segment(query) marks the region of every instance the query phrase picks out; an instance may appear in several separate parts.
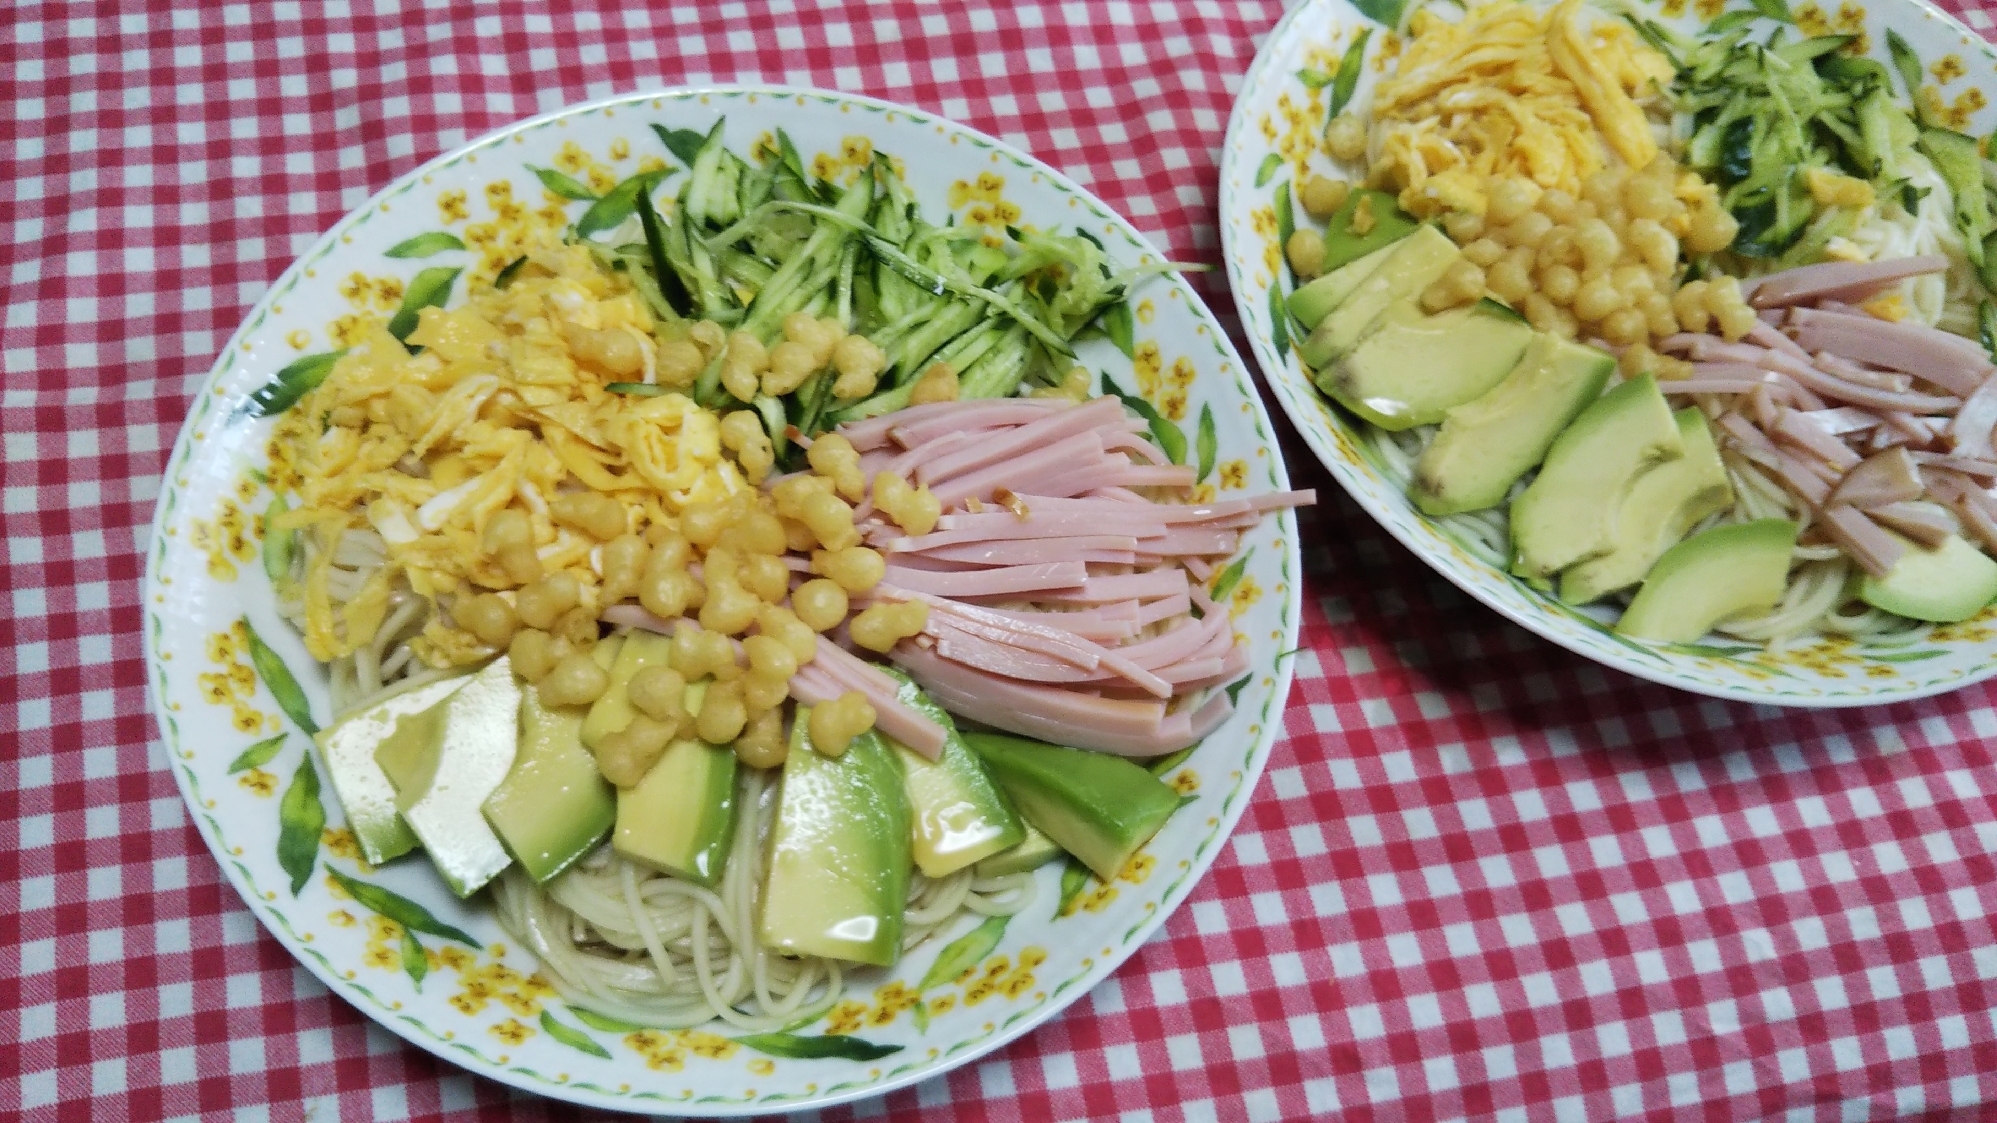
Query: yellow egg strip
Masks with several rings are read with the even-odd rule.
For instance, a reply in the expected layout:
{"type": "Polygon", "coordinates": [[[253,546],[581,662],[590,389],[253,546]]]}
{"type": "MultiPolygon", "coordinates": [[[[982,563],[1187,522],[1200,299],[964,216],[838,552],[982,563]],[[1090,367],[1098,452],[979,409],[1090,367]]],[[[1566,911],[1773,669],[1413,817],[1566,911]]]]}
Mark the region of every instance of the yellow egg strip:
{"type": "Polygon", "coordinates": [[[1424,218],[1453,210],[1481,215],[1488,204],[1488,181],[1497,176],[1522,174],[1542,186],[1577,193],[1583,179],[1603,167],[1612,152],[1632,168],[1647,165],[1658,150],[1638,98],[1670,79],[1669,63],[1622,24],[1604,21],[1583,29],[1576,0],[1543,13],[1517,0],[1496,0],[1471,9],[1460,22],[1449,22],[1424,10],[1415,14],[1396,72],[1380,81],[1371,110],[1374,122],[1373,182],[1398,193],[1401,207],[1424,218]]]}

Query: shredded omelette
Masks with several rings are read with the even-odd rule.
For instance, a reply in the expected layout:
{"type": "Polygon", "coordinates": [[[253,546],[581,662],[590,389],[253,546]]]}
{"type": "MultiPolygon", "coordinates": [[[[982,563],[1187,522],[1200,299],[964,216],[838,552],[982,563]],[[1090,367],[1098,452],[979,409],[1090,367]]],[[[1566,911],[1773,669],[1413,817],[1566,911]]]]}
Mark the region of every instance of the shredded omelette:
{"type": "MultiPolygon", "coordinates": [[[[654,321],[628,283],[599,267],[582,247],[550,246],[530,252],[528,265],[505,291],[485,288],[452,310],[426,309],[407,342],[422,349],[414,354],[379,324],[340,359],[323,383],[283,417],[273,446],[296,476],[300,503],[275,523],[314,536],[313,560],[303,577],[306,645],[315,658],[328,661],[349,654],[381,625],[396,581],[433,602],[460,593],[512,586],[480,545],[488,518],[512,504],[529,512],[536,553],[545,572],[572,571],[592,604],[599,578],[592,559],[601,542],[550,517],[548,502],[560,489],[589,488],[620,501],[635,532],[673,524],[686,504],[716,500],[750,485],[722,449],[718,417],[678,392],[639,398],[605,389],[613,377],[591,365],[586,338],[596,332],[628,332],[642,347],[650,375],[654,321]],[[380,534],[389,558],[357,591],[337,589],[333,562],[342,535],[366,528],[380,534]]],[[[475,639],[433,615],[430,627],[412,644],[420,658],[437,667],[469,661],[485,654],[475,639]]]]}
{"type": "Polygon", "coordinates": [[[1633,169],[1648,165],[1658,150],[1639,98],[1649,96],[1672,76],[1670,64],[1622,23],[1605,21],[1583,28],[1577,0],[1567,0],[1544,13],[1521,0],[1493,0],[1470,9],[1459,23],[1438,18],[1425,9],[1411,17],[1408,42],[1395,73],[1379,82],[1372,107],[1375,184],[1398,192],[1401,208],[1424,218],[1448,211],[1485,212],[1490,179],[1521,174],[1542,186],[1578,193],[1582,180],[1604,166],[1611,152],[1633,169]]]}

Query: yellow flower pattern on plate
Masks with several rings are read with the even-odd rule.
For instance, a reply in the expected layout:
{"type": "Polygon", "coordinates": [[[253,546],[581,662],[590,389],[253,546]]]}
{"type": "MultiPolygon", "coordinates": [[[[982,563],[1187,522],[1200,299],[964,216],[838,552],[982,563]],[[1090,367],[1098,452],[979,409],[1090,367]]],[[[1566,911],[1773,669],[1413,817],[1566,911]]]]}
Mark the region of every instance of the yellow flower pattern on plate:
{"type": "MultiPolygon", "coordinates": [[[[204,642],[205,653],[211,663],[222,670],[199,673],[197,680],[201,697],[210,704],[230,708],[232,717],[232,728],[247,735],[281,728],[281,720],[252,706],[258,686],[255,671],[240,658],[248,651],[248,635],[240,619],[227,630],[209,635],[204,642]]],[[[275,789],[276,778],[258,769],[252,769],[239,778],[239,783],[254,794],[267,797],[275,789]]],[[[190,536],[196,548],[200,548],[201,534],[215,534],[215,527],[190,536]]],[[[233,503],[224,502],[224,515],[234,512],[240,516],[233,503]]],[[[194,527],[208,527],[200,520],[191,520],[194,527]]],[[[215,563],[212,553],[210,565],[212,575],[215,563]]]]}

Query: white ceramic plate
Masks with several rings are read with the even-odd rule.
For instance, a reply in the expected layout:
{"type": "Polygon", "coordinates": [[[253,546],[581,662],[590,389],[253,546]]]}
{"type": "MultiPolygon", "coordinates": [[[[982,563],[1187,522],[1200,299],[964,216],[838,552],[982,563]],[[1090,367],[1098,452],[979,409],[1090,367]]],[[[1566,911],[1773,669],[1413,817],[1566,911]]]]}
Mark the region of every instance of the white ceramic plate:
{"type": "MultiPolygon", "coordinates": [[[[901,158],[927,215],[1088,229],[1124,264],[1157,259],[1153,247],[1098,200],[1049,167],[991,138],[923,113],[849,95],[768,88],[730,88],[632,96],[575,107],[494,133],[403,178],[336,225],[254,307],[199,394],[173,451],[155,520],[144,595],[149,676],[168,759],[199,827],[231,879],[269,930],[334,991],[404,1038],[471,1070],[546,1095],[606,1107],[681,1115],[735,1115],[858,1099],[932,1076],[991,1051],[1062,1010],[1120,964],[1184,900],[1242,812],[1278,731],[1298,625],[1300,572],[1294,522],[1286,511],[1248,535],[1229,599],[1255,665],[1238,690],[1236,715],[1166,778],[1193,797],[1119,882],[1104,886],[1043,866],[1037,902],[1002,929],[964,940],[967,924],[910,953],[894,971],[861,974],[844,1009],[797,1033],[815,1038],[836,1023],[881,1054],[867,1059],[805,1059],[760,1052],[725,1032],[639,1032],[591,1018],[555,999],[479,900],[460,904],[422,858],[364,869],[331,792],[309,790],[308,740],[271,684],[284,676],[253,658],[243,619],[296,679],[311,715],[329,717],[324,675],[279,616],[256,550],[271,421],[247,418],[238,407],[287,363],[331,349],[356,318],[390,314],[421,271],[458,269],[489,280],[526,239],[574,220],[583,207],[546,194],[529,167],[554,167],[600,191],[667,153],[651,127],[707,129],[723,114],[736,152],[780,126],[834,175],[873,149],[901,158]],[[406,934],[369,906],[395,912],[418,905],[438,927],[406,934]],[[392,259],[383,252],[422,234],[436,251],[419,259],[392,259]],[[279,858],[281,817],[308,853],[279,858]],[[919,994],[928,1029],[918,1029],[910,992],[919,994]],[[335,875],[373,888],[358,891],[342,890],[335,875]]],[[[1244,364],[1189,286],[1165,277],[1137,291],[1135,363],[1102,339],[1083,346],[1081,359],[1184,423],[1190,462],[1204,464],[1204,485],[1223,494],[1283,490],[1288,479],[1244,364]]],[[[677,194],[679,172],[660,193],[677,194]]]]}
{"type": "MultiPolygon", "coordinates": [[[[1579,611],[1537,591],[1478,557],[1414,508],[1405,493],[1382,472],[1358,419],[1330,404],[1314,387],[1292,347],[1277,347],[1270,309],[1294,287],[1277,247],[1276,196],[1303,168],[1354,179],[1358,169],[1338,169],[1318,144],[1333,88],[1308,86],[1299,71],[1331,75],[1360,34],[1370,31],[1363,70],[1350,105],[1363,111],[1397,39],[1365,12],[1393,18],[1403,10],[1400,0],[1308,0],[1291,9],[1265,42],[1239,93],[1227,133],[1222,167],[1221,224],[1229,281],[1251,346],[1280,405],[1333,476],[1386,529],[1444,576],[1504,616],[1579,654],[1652,681],[1723,698],[1795,706],[1846,706],[1910,699],[1950,691],[1997,674],[1997,610],[1962,625],[1933,629],[1913,643],[1862,644],[1836,637],[1775,651],[1717,639],[1702,644],[1664,645],[1618,637],[1606,626],[1613,616],[1600,609],[1579,611]]],[[[1913,46],[1929,73],[1957,74],[1938,88],[1944,103],[1966,112],[1965,130],[1981,136],[1997,122],[1982,89],[1997,90],[1997,52],[1951,18],[1920,0],[1878,0],[1869,8],[1846,4],[1829,13],[1815,3],[1791,6],[1808,33],[1863,32],[1882,61],[1886,27],[1894,28],[1913,46]]],[[[1644,14],[1696,33],[1722,6],[1675,1],[1664,6],[1643,5],[1644,14]]],[[[1753,26],[1758,40],[1774,25],[1761,20],[1753,26]]]]}

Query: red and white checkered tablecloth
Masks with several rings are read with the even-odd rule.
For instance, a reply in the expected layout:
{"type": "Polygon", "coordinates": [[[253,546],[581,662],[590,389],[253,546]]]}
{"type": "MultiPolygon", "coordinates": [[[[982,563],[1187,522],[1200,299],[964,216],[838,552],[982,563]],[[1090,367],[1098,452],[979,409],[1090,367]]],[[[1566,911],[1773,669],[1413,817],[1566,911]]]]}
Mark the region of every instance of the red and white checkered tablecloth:
{"type": "MultiPolygon", "coordinates": [[[[382,1030],[315,982],[248,914],[191,827],[147,716],[138,598],[142,550],[164,460],[193,390],[244,312],[315,235],[398,174],[489,129],[572,102],[650,86],[751,79],[837,87],[913,103],[1008,138],[1089,185],[1179,259],[1218,260],[1216,168],[1230,97],[1280,7],[1272,2],[831,3],[622,5],[280,2],[185,5],[19,3],[0,22],[0,225],[5,237],[0,594],[0,1117],[29,1119],[574,1117],[567,1108],[458,1071],[382,1030]]],[[[1287,732],[1235,838],[1185,907],[1115,976],[1043,1029],[956,1073],[826,1117],[914,1113],[940,1119],[1604,1118],[1629,1114],[1735,1119],[1997,1114],[1997,797],[1997,688],[1886,708],[1814,714],[1705,701],[1595,667],[1502,621],[1442,581],[1375,527],[1304,456],[1291,469],[1327,501],[1307,522],[1309,593],[1287,732]]],[[[1206,297],[1232,323],[1223,286],[1209,273],[1206,297]]]]}

